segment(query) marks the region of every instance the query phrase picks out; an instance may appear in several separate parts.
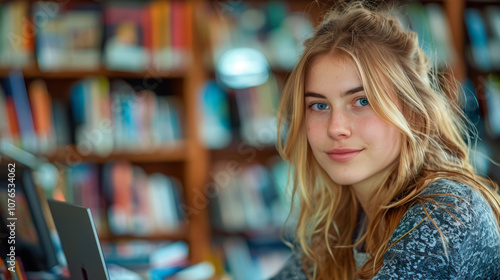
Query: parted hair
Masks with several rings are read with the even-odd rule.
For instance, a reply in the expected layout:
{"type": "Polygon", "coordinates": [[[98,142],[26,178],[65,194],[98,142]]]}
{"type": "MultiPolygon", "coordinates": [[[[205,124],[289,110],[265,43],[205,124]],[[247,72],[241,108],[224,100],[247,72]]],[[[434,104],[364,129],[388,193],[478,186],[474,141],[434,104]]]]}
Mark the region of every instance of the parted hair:
{"type": "Polygon", "coordinates": [[[470,136],[471,129],[468,121],[461,108],[458,83],[449,75],[444,79],[438,79],[435,69],[420,47],[416,33],[403,28],[398,19],[389,12],[366,7],[362,2],[354,2],[329,11],[324,17],[323,22],[317,26],[312,37],[305,41],[305,48],[297,65],[291,73],[284,87],[278,111],[278,149],[282,157],[290,163],[291,184],[293,197],[292,204],[298,205],[298,218],[295,233],[295,243],[299,244],[302,251],[304,269],[309,279],[371,279],[382,266],[383,256],[390,247],[389,240],[404,213],[416,203],[433,202],[429,197],[419,197],[425,187],[441,177],[469,185],[485,198],[500,223],[500,202],[497,183],[479,175],[470,161],[469,155],[474,146],[470,136]],[[315,159],[308,142],[305,129],[305,107],[304,100],[305,78],[315,60],[324,55],[341,56],[352,61],[356,66],[369,103],[376,114],[401,132],[403,139],[400,155],[390,171],[388,177],[376,187],[372,199],[374,218],[366,227],[366,231],[355,245],[353,236],[360,207],[351,187],[337,184],[332,180],[315,159]],[[357,270],[352,249],[363,241],[369,257],[362,267],[357,270]]]}

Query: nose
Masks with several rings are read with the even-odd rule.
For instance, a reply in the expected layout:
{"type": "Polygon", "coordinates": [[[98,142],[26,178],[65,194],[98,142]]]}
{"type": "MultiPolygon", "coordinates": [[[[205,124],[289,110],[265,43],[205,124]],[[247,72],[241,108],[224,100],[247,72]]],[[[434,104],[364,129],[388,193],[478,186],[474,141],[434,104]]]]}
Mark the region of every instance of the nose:
{"type": "Polygon", "coordinates": [[[336,140],[347,138],[351,136],[352,132],[350,121],[347,113],[340,109],[341,110],[332,110],[329,120],[327,133],[330,138],[336,140]]]}

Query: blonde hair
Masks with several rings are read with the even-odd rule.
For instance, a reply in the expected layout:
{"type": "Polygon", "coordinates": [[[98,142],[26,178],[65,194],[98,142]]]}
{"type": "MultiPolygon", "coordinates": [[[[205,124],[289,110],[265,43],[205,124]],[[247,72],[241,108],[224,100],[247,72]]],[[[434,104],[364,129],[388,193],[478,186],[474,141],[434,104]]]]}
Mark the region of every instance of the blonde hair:
{"type": "Polygon", "coordinates": [[[370,10],[358,2],[328,13],[311,38],[305,42],[305,49],[296,67],[289,77],[283,91],[278,114],[278,150],[293,170],[292,189],[293,196],[299,198],[299,213],[294,241],[299,244],[303,253],[303,266],[309,279],[335,279],[372,278],[382,266],[383,256],[392,244],[388,243],[403,214],[415,203],[434,202],[428,197],[419,197],[425,187],[441,177],[469,185],[484,197],[492,209],[496,219],[500,222],[500,202],[497,183],[478,175],[468,159],[472,144],[468,132],[468,121],[460,107],[457,82],[451,78],[445,79],[440,86],[427,57],[419,46],[416,32],[404,30],[397,19],[384,12],[370,10]],[[365,233],[357,243],[353,245],[353,233],[356,226],[359,205],[351,187],[336,184],[320,166],[313,155],[308,143],[304,125],[305,113],[304,96],[305,76],[315,59],[327,54],[344,56],[352,60],[357,67],[367,97],[375,113],[400,131],[404,138],[398,161],[391,169],[388,177],[376,188],[372,201],[376,206],[374,220],[369,223],[365,233]],[[360,269],[356,269],[352,248],[363,241],[370,258],[360,269]],[[309,266],[314,268],[311,276],[309,266]],[[388,92],[394,93],[396,100],[388,92]]]}

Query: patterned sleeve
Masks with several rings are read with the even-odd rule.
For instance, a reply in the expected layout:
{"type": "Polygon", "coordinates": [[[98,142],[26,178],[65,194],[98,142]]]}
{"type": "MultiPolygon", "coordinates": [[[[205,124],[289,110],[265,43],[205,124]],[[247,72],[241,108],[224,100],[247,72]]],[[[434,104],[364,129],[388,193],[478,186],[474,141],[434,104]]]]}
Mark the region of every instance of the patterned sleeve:
{"type": "Polygon", "coordinates": [[[468,186],[447,180],[442,179],[435,182],[424,190],[422,196],[436,194],[453,194],[459,197],[447,196],[434,196],[430,198],[439,204],[441,208],[429,202],[424,202],[425,208],[441,231],[444,236],[444,243],[437,228],[427,217],[422,204],[418,203],[413,206],[406,212],[392,236],[389,244],[394,244],[386,253],[383,258],[383,266],[373,279],[379,280],[384,279],[500,279],[500,237],[496,220],[491,209],[482,196],[468,186]],[[442,244],[446,245],[446,250],[442,244]]]}

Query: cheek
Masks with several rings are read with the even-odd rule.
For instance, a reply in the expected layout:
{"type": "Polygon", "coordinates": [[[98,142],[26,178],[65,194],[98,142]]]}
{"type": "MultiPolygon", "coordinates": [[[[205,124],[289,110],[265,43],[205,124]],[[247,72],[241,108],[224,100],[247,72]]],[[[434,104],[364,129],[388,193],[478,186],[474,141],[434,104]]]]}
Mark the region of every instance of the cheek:
{"type": "MultiPolygon", "coordinates": [[[[314,147],[315,146],[321,141],[322,135],[322,130],[321,125],[319,122],[315,121],[309,121],[311,122],[306,122],[305,126],[307,138],[310,145],[314,147]]],[[[324,130],[323,131],[326,133],[324,130]]]]}
{"type": "Polygon", "coordinates": [[[390,148],[395,150],[399,150],[401,141],[401,133],[393,126],[388,124],[381,119],[376,116],[372,116],[363,119],[359,124],[359,129],[363,134],[364,138],[372,144],[381,148],[385,149],[390,148]]]}

